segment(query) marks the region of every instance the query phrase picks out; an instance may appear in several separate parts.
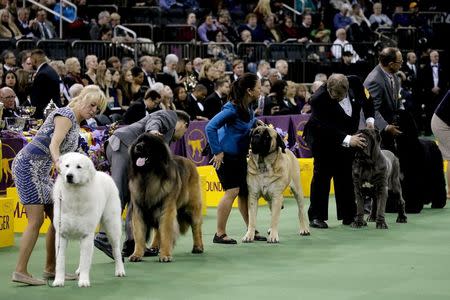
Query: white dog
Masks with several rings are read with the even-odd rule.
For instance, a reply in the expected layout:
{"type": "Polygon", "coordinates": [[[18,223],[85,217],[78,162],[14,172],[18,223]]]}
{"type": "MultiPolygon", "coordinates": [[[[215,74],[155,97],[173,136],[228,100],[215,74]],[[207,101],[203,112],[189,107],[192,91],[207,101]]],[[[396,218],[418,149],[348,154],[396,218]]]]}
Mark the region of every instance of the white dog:
{"type": "Polygon", "coordinates": [[[124,266],[120,249],[121,227],[121,204],[117,187],[110,176],[102,172],[96,171],[93,162],[86,156],[79,153],[68,153],[60,157],[59,169],[60,173],[53,188],[54,208],[54,225],[56,232],[55,246],[56,250],[56,271],[53,286],[64,286],[65,274],[65,252],[69,239],[80,239],[80,260],[79,267],[76,272],[79,276],[78,287],[90,287],[89,273],[92,261],[94,236],[96,227],[100,222],[106,231],[113,250],[113,254],[115,261],[115,275],[119,277],[125,276],[124,266]]]}

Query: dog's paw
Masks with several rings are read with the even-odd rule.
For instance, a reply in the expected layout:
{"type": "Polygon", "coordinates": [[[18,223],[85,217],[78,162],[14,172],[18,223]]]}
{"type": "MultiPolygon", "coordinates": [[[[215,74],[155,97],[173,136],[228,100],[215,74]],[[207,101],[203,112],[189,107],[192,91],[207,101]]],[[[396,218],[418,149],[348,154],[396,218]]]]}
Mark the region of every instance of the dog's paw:
{"type": "Polygon", "coordinates": [[[351,223],[351,225],[352,228],[360,228],[366,226],[367,226],[367,222],[363,220],[358,220],[351,223]]]}
{"type": "Polygon", "coordinates": [[[303,228],[305,229],[300,229],[299,235],[300,234],[302,236],[309,236],[310,234],[310,232],[308,228],[303,228]]]}
{"type": "Polygon", "coordinates": [[[385,221],[377,221],[376,224],[376,228],[379,229],[388,229],[388,227],[385,221]]]}
{"type": "Polygon", "coordinates": [[[370,214],[367,218],[367,222],[375,222],[376,221],[376,217],[371,215],[370,214]]]}
{"type": "Polygon", "coordinates": [[[64,279],[55,279],[52,284],[53,287],[64,287],[65,282],[64,279]]]}
{"type": "Polygon", "coordinates": [[[247,231],[247,232],[243,238],[241,239],[243,243],[250,243],[254,241],[255,233],[254,231],[247,231]]]}
{"type": "Polygon", "coordinates": [[[141,262],[142,260],[142,255],[138,255],[134,253],[131,256],[130,254],[129,261],[132,262],[141,262]]]}
{"type": "Polygon", "coordinates": [[[80,279],[78,282],[78,287],[82,288],[83,287],[90,287],[90,283],[89,279],[80,279]]]}
{"type": "Polygon", "coordinates": [[[400,214],[397,218],[396,222],[399,223],[407,223],[407,216],[403,214],[401,216],[400,214]]]}
{"type": "Polygon", "coordinates": [[[159,262],[172,262],[173,258],[172,256],[160,256],[159,258],[159,262]]]}
{"type": "Polygon", "coordinates": [[[125,277],[126,275],[126,273],[123,265],[121,266],[116,267],[115,272],[115,276],[118,277],[125,277]]]}
{"type": "Polygon", "coordinates": [[[195,254],[200,254],[204,252],[203,246],[194,246],[192,250],[192,253],[195,254]]]}
{"type": "Polygon", "coordinates": [[[273,231],[271,231],[271,232],[267,239],[267,243],[279,243],[279,237],[277,232],[273,231]]]}

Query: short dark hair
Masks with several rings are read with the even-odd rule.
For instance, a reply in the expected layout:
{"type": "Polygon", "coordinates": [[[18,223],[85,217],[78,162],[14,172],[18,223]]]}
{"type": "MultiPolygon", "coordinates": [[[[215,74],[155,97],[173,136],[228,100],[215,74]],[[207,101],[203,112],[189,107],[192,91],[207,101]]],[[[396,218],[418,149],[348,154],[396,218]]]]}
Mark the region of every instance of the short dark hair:
{"type": "Polygon", "coordinates": [[[148,89],[145,94],[144,99],[149,99],[149,98],[153,101],[159,98],[161,98],[160,94],[156,91],[154,90],[148,89]]]}
{"type": "Polygon", "coordinates": [[[229,80],[228,79],[224,77],[224,78],[217,79],[215,82],[215,89],[217,89],[222,86],[226,83],[229,83],[229,80]]]}
{"type": "Polygon", "coordinates": [[[189,126],[190,120],[190,116],[187,112],[180,110],[175,110],[176,113],[179,120],[182,120],[186,122],[187,126],[189,126]]]}
{"type": "Polygon", "coordinates": [[[201,84],[197,84],[194,89],[194,92],[202,92],[207,93],[208,91],[205,85],[201,84]]]}
{"type": "Polygon", "coordinates": [[[399,49],[394,47],[387,47],[382,50],[379,55],[379,61],[381,64],[381,65],[386,67],[387,66],[392,62],[396,62],[397,58],[397,52],[399,52],[399,49]]]}
{"type": "Polygon", "coordinates": [[[40,49],[33,49],[31,52],[31,56],[35,55],[42,56],[46,56],[46,52],[45,54],[44,50],[40,49]]]}
{"type": "Polygon", "coordinates": [[[139,76],[139,74],[144,73],[143,71],[140,67],[134,66],[136,67],[132,67],[131,70],[132,76],[135,77],[139,76]]]}

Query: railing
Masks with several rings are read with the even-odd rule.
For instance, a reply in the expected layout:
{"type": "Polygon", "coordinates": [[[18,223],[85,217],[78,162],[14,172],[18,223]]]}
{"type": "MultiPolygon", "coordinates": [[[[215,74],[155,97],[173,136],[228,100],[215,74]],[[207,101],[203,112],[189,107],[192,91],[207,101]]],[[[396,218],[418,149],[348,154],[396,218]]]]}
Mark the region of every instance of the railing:
{"type": "Polygon", "coordinates": [[[69,1],[67,0],[61,0],[60,5],[60,12],[58,13],[54,11],[46,6],[34,0],[23,0],[23,7],[25,7],[27,1],[45,10],[51,14],[57,17],[59,17],[59,38],[63,40],[63,26],[62,24],[63,20],[67,22],[72,23],[75,21],[77,14],[77,6],[69,1]],[[68,18],[63,15],[63,7],[62,3],[66,4],[72,7],[75,11],[75,18],[72,20],[68,18]]]}

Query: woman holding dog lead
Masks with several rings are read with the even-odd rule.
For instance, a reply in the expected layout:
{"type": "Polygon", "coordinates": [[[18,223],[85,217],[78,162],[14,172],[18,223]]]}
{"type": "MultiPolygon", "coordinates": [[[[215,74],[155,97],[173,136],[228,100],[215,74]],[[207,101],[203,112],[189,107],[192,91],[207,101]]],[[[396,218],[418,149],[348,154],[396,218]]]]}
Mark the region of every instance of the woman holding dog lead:
{"type": "MultiPolygon", "coordinates": [[[[213,240],[214,243],[228,244],[236,244],[237,241],[227,236],[226,231],[226,226],[231,210],[234,199],[238,196],[238,204],[240,212],[247,226],[248,226],[248,210],[247,199],[248,193],[246,177],[247,173],[247,162],[246,158],[249,148],[249,134],[251,129],[255,124],[257,120],[251,107],[252,103],[258,100],[260,93],[261,85],[256,75],[250,73],[246,73],[233,83],[230,96],[231,100],[222,107],[222,111],[215,116],[206,126],[206,134],[213,156],[211,160],[216,171],[225,193],[219,203],[217,211],[217,228],[213,240]]],[[[266,238],[255,234],[255,240],[266,240],[266,238]]]]}
{"type": "MultiPolygon", "coordinates": [[[[68,107],[58,108],[49,115],[33,140],[20,151],[15,158],[12,165],[12,172],[21,203],[24,205],[28,219],[28,224],[22,236],[16,268],[12,275],[12,281],[30,285],[45,285],[46,281],[35,278],[28,272],[28,262],[38,237],[40,228],[46,215],[53,221],[53,206],[52,191],[53,183],[50,172],[53,166],[57,166],[60,155],[77,150],[79,146],[79,137],[80,123],[84,120],[94,117],[99,110],[103,111],[106,107],[106,97],[98,86],[91,85],[83,88],[79,96],[73,98],[68,107]]],[[[46,280],[54,277],[55,267],[55,229],[50,225],[46,237],[46,245],[47,255],[43,276],[46,280]]],[[[78,278],[74,275],[66,275],[66,280],[74,280],[78,278]]]]}

